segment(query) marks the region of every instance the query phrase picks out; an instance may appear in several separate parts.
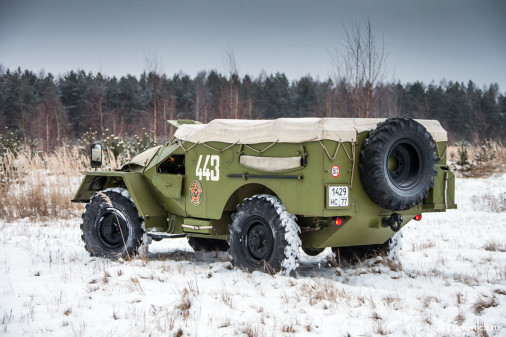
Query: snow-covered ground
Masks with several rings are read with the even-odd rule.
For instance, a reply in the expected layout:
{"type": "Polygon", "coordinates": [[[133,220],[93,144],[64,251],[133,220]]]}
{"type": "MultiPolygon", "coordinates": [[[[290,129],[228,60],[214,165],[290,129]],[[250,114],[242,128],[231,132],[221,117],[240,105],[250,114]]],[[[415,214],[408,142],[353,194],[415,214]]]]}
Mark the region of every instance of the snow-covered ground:
{"type": "Polygon", "coordinates": [[[194,253],[183,238],[152,243],[148,258],[129,261],[114,261],[90,257],[84,249],[80,236],[79,220],[33,223],[28,220],[0,224],[0,335],[19,336],[47,335],[56,336],[276,336],[294,335],[351,336],[389,335],[404,336],[506,335],[506,214],[504,202],[506,191],[506,175],[485,179],[458,179],[457,184],[457,200],[459,209],[437,214],[425,214],[422,222],[413,222],[404,229],[403,247],[399,264],[391,264],[378,258],[365,261],[357,266],[336,266],[329,249],[315,258],[303,255],[297,277],[273,276],[257,272],[250,274],[232,268],[226,253],[194,253]]]}

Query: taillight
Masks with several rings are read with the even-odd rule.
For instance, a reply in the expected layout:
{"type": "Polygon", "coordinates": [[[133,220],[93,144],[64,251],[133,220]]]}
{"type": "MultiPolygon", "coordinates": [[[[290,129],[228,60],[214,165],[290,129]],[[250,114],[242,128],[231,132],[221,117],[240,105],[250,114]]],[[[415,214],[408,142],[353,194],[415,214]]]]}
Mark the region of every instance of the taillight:
{"type": "Polygon", "coordinates": [[[337,218],[333,218],[333,223],[337,226],[341,226],[343,222],[343,219],[340,217],[335,217],[337,218]]]}
{"type": "Polygon", "coordinates": [[[420,214],[417,215],[413,218],[417,221],[420,221],[422,219],[422,215],[420,214]]]}

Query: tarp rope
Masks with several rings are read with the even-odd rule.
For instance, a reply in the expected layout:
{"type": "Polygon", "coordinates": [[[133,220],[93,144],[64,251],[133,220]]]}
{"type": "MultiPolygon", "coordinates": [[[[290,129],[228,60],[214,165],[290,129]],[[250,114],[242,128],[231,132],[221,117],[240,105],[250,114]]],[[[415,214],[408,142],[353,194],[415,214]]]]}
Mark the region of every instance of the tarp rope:
{"type": "Polygon", "coordinates": [[[195,143],[188,148],[187,149],[183,146],[183,142],[179,140],[178,145],[186,152],[190,151],[192,148],[199,144],[204,146],[208,148],[217,152],[222,153],[227,150],[239,143],[237,142],[236,142],[222,149],[221,150],[213,147],[204,142],[205,143],[198,143],[200,142],[195,143]]]}
{"type": "Polygon", "coordinates": [[[445,148],[442,154],[440,154],[439,148],[437,143],[435,143],[436,147],[436,150],[439,161],[440,160],[446,155],[447,149],[448,148],[446,144],[445,147],[445,148]]]}
{"type": "MultiPolygon", "coordinates": [[[[356,157],[355,150],[355,143],[351,141],[351,147],[352,155],[349,154],[346,148],[343,143],[343,148],[347,157],[352,163],[351,178],[350,185],[350,189],[352,189],[353,180],[354,176],[355,164],[356,157]]],[[[340,141],[339,141],[333,156],[331,156],[329,152],[321,140],[319,140],[320,145],[321,145],[329,159],[333,160],[337,157],[338,151],[341,146],[342,142],[340,141]]]]}

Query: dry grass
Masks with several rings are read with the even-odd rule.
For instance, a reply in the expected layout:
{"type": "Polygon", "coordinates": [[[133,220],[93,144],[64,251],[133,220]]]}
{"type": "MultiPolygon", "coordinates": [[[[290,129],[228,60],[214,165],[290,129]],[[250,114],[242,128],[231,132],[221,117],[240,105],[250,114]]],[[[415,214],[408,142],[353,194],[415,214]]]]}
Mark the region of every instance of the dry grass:
{"type": "Polygon", "coordinates": [[[487,242],[483,248],[488,251],[501,252],[506,252],[506,244],[498,241],[493,241],[491,240],[487,242]]]}
{"type": "Polygon", "coordinates": [[[249,337],[253,337],[264,336],[263,331],[260,330],[258,326],[252,326],[252,325],[248,323],[241,331],[241,333],[242,333],[249,337]]]}
{"type": "Polygon", "coordinates": [[[308,302],[312,306],[316,305],[324,301],[329,302],[333,304],[337,304],[340,300],[344,300],[348,302],[351,300],[350,295],[343,289],[338,289],[333,283],[324,281],[322,282],[317,281],[313,283],[308,283],[303,285],[300,290],[300,295],[306,298],[308,302]]]}
{"type": "Polygon", "coordinates": [[[224,304],[225,304],[231,308],[233,308],[233,301],[231,292],[230,292],[224,287],[223,286],[220,293],[220,297],[224,304]]]}
{"type": "Polygon", "coordinates": [[[292,333],[290,334],[296,333],[296,332],[295,328],[291,325],[285,324],[284,326],[283,324],[281,331],[284,333],[292,333]]]}
{"type": "Polygon", "coordinates": [[[488,211],[498,213],[506,212],[506,193],[504,192],[496,196],[489,193],[473,197],[473,206],[474,210],[481,211],[488,211]]]}
{"type": "Polygon", "coordinates": [[[190,291],[186,288],[185,287],[181,293],[181,298],[180,302],[176,305],[175,309],[179,311],[185,320],[187,319],[190,313],[189,311],[191,307],[191,304],[190,291]]]}
{"type": "Polygon", "coordinates": [[[374,326],[374,331],[376,334],[383,335],[387,335],[391,333],[391,331],[386,328],[383,322],[377,322],[374,326]]]}
{"type": "MultiPolygon", "coordinates": [[[[1,158],[0,171],[0,218],[10,222],[18,219],[27,218],[31,220],[50,219],[67,219],[80,214],[83,208],[82,204],[71,203],[71,200],[79,185],[80,179],[87,169],[89,161],[87,156],[79,152],[78,148],[74,146],[62,146],[50,154],[42,152],[34,152],[28,148],[24,149],[17,153],[8,152],[1,158]]],[[[117,168],[120,161],[111,154],[104,154],[104,167],[117,168]]]]}
{"type": "Polygon", "coordinates": [[[473,305],[472,309],[473,307],[474,314],[478,315],[482,313],[485,309],[492,307],[496,307],[499,304],[495,295],[493,294],[489,296],[489,295],[482,294],[476,301],[473,305]]]}
{"type": "MultiPolygon", "coordinates": [[[[470,145],[465,147],[467,151],[469,160],[475,166],[468,172],[462,172],[462,177],[484,177],[489,176],[495,173],[506,172],[506,148],[499,142],[491,141],[489,142],[484,142],[484,144],[480,146],[476,145],[470,145]],[[482,147],[487,144],[491,146],[487,150],[488,155],[493,153],[495,158],[483,161],[484,160],[475,160],[483,157],[482,147]]],[[[454,145],[452,146],[448,146],[447,153],[448,164],[454,163],[456,159],[459,159],[459,146],[454,145]]]]}

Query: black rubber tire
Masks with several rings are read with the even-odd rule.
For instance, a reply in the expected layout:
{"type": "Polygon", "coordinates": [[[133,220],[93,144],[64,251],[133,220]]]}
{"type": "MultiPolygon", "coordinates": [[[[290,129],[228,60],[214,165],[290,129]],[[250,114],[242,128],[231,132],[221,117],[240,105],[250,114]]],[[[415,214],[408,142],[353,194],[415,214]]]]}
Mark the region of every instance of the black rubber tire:
{"type": "Polygon", "coordinates": [[[200,251],[226,251],[229,249],[229,245],[225,240],[211,239],[195,237],[188,237],[188,242],[189,244],[195,252],[200,251]]]}
{"type": "Polygon", "coordinates": [[[434,176],[438,173],[435,166],[438,161],[435,144],[431,136],[421,124],[409,118],[392,118],[379,123],[376,129],[372,130],[364,143],[361,151],[359,168],[361,181],[368,196],[377,204],[383,208],[396,211],[406,210],[422,203],[423,198],[427,198],[430,188],[434,187],[434,176]]]}
{"type": "Polygon", "coordinates": [[[82,238],[85,244],[85,249],[93,256],[113,258],[118,258],[133,257],[139,253],[139,248],[143,243],[144,230],[143,227],[143,220],[139,215],[135,205],[130,198],[127,189],[116,188],[103,191],[94,196],[86,206],[86,211],[82,214],[83,223],[81,224],[82,238]]]}
{"type": "MultiPolygon", "coordinates": [[[[237,212],[232,215],[233,222],[229,227],[230,234],[228,239],[230,256],[233,265],[249,272],[258,271],[267,272],[273,274],[281,271],[283,262],[287,257],[285,254],[285,248],[289,245],[285,237],[286,229],[283,225],[281,217],[276,208],[276,205],[281,206],[286,213],[279,199],[271,196],[258,195],[244,200],[243,204],[237,206],[237,212]]],[[[292,249],[299,249],[299,246],[292,249]]]]}

